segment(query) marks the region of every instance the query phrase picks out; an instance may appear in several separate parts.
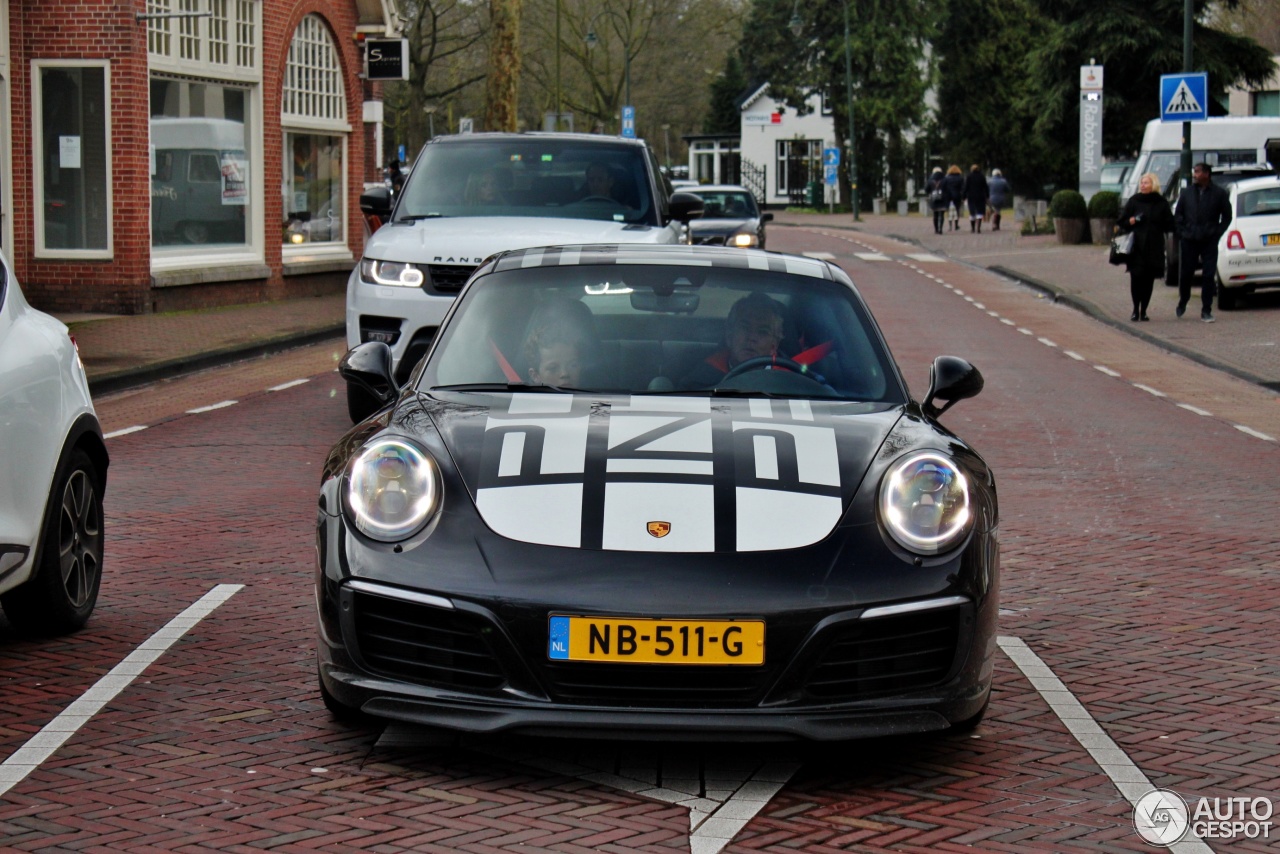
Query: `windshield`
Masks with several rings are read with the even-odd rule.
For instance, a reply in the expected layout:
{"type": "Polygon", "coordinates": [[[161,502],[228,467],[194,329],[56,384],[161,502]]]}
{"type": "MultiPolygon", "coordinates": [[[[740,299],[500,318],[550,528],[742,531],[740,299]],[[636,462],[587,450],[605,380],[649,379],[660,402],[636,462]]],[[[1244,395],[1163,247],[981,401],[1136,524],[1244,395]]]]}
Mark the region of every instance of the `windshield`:
{"type": "Polygon", "coordinates": [[[736,191],[711,191],[697,190],[696,194],[704,200],[703,219],[723,218],[742,219],[758,217],[758,211],[755,201],[749,193],[736,191]]]}
{"type": "Polygon", "coordinates": [[[630,224],[661,225],[649,181],[644,149],[634,145],[535,137],[476,139],[427,145],[412,172],[396,212],[396,220],[434,216],[462,217],[477,216],[554,217],[613,221],[630,224]]]}
{"type": "Polygon", "coordinates": [[[906,397],[879,336],[862,303],[848,286],[808,275],[748,269],[745,257],[739,267],[606,264],[531,267],[497,272],[477,280],[462,298],[431,356],[420,383],[422,389],[445,387],[479,390],[542,387],[620,393],[753,394],[903,403],[906,397]]]}

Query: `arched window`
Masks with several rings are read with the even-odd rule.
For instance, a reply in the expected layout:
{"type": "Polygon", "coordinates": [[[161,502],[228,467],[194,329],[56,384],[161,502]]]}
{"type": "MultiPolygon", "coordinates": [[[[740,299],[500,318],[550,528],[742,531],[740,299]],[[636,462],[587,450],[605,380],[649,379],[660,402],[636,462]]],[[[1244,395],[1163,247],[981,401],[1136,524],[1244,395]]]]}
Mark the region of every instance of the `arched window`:
{"type": "Polygon", "coordinates": [[[335,248],[346,246],[345,182],[345,150],[350,129],[339,55],[329,28],[318,14],[309,14],[300,22],[290,43],[282,91],[281,111],[284,147],[284,207],[286,219],[283,240],[286,247],[329,243],[335,248]]]}

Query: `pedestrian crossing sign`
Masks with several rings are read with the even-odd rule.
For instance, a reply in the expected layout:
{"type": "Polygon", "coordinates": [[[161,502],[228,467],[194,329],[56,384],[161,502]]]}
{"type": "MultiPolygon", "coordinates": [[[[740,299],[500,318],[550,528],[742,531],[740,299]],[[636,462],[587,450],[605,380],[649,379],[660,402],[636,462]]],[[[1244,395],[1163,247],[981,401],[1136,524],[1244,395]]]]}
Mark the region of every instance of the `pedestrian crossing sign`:
{"type": "Polygon", "coordinates": [[[1203,121],[1208,119],[1207,72],[1162,75],[1160,85],[1161,120],[1168,122],[1203,121]]]}

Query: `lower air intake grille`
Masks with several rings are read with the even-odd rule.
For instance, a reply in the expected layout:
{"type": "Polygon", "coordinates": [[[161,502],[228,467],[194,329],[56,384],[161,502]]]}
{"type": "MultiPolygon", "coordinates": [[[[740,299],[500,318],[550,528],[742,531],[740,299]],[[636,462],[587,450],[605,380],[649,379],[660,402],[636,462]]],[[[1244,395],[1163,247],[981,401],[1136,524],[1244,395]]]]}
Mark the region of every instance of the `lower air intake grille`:
{"type": "Polygon", "coordinates": [[[723,707],[749,707],[757,703],[769,676],[764,667],[677,666],[649,665],[616,665],[581,663],[551,664],[543,663],[543,671],[555,699],[568,703],[626,707],[631,706],[676,708],[723,707]]]}
{"type": "Polygon", "coordinates": [[[481,618],[468,614],[357,592],[353,594],[355,627],[359,652],[370,669],[385,675],[418,683],[469,689],[499,689],[505,685],[506,677],[484,637],[492,628],[481,618]]]}
{"type": "Polygon", "coordinates": [[[853,701],[895,693],[924,689],[942,682],[951,670],[958,642],[960,609],[950,608],[861,621],[843,627],[808,674],[804,689],[810,699],[826,701],[853,701]]]}

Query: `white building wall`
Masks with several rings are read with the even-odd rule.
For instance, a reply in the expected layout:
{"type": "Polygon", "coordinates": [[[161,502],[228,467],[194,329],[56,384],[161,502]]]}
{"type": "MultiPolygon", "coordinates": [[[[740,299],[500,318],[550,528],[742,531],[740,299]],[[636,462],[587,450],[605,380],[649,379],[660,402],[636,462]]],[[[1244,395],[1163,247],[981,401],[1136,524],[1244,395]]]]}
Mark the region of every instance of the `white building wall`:
{"type": "MultiPolygon", "coordinates": [[[[833,116],[820,113],[821,97],[815,94],[808,101],[811,112],[804,116],[797,116],[794,111],[784,109],[765,91],[742,108],[741,139],[741,155],[743,160],[766,170],[766,204],[785,205],[789,200],[787,193],[777,193],[777,141],[781,139],[812,139],[821,140],[823,148],[835,146],[833,116]]],[[[839,187],[827,188],[828,200],[835,194],[834,202],[839,202],[839,187]]]]}
{"type": "Polygon", "coordinates": [[[1233,88],[1228,90],[1228,114],[1234,116],[1246,116],[1253,115],[1253,93],[1258,92],[1275,91],[1280,90],[1280,55],[1275,55],[1272,62],[1276,67],[1275,73],[1262,85],[1253,89],[1241,89],[1233,88]]]}

